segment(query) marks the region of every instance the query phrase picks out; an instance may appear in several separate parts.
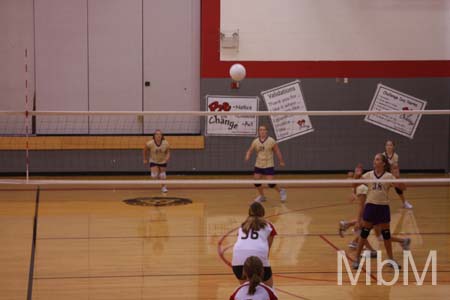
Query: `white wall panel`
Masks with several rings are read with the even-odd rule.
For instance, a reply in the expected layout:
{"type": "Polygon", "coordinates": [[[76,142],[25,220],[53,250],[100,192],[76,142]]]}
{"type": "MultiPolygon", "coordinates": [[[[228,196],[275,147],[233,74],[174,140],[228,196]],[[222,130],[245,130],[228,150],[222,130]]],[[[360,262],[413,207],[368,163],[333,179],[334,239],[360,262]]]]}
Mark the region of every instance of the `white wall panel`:
{"type": "MultiPolygon", "coordinates": [[[[169,110],[181,111],[192,110],[200,110],[200,0],[144,0],[144,81],[150,81],[150,86],[144,88],[144,110],[150,110],[154,111],[169,110]]],[[[168,133],[198,133],[200,129],[200,122],[198,118],[169,118],[145,118],[144,132],[153,132],[157,127],[168,133]]]]}
{"type": "MultiPolygon", "coordinates": [[[[87,0],[35,0],[36,62],[36,98],[38,110],[56,110],[75,111],[88,109],[87,44],[87,0]]],[[[52,133],[71,134],[88,133],[87,117],[37,117],[37,133],[52,133]]]]}
{"type": "MultiPolygon", "coordinates": [[[[94,111],[142,111],[142,0],[89,0],[88,4],[89,44],[89,110],[94,111]]],[[[90,133],[142,133],[142,123],[134,117],[91,117],[90,122],[90,133]]]]}
{"type": "MultiPolygon", "coordinates": [[[[0,3],[0,103],[0,110],[25,110],[25,95],[28,94],[29,104],[28,109],[32,109],[32,103],[34,91],[34,59],[33,14],[33,0],[1,0],[0,3]],[[26,79],[28,82],[28,90],[25,86],[26,79]],[[25,48],[27,51],[27,59],[25,56],[25,48]],[[25,64],[27,64],[28,68],[26,73],[25,64]]],[[[25,121],[23,116],[0,116],[0,135],[7,134],[25,134],[25,121]]]]}
{"type": "Polygon", "coordinates": [[[221,52],[221,60],[288,61],[339,60],[450,60],[450,1],[446,0],[334,0],[245,0],[221,0],[221,31],[239,29],[240,39],[239,52],[226,50],[221,52]]]}

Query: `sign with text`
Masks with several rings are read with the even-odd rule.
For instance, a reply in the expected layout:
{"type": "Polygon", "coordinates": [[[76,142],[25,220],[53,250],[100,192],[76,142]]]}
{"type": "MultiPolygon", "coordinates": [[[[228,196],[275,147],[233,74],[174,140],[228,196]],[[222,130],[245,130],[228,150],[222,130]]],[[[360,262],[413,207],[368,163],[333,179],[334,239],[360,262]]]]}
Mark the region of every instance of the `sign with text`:
{"type": "MultiPolygon", "coordinates": [[[[299,80],[265,91],[261,93],[266,104],[268,111],[307,111],[306,107],[300,86],[300,82],[299,80]]],[[[280,142],[314,131],[308,115],[275,115],[271,117],[277,141],[280,142]]]]}
{"type": "MultiPolygon", "coordinates": [[[[374,97],[370,106],[369,111],[380,111],[384,110],[397,111],[424,110],[427,103],[426,101],[422,100],[395,90],[381,84],[378,84],[374,97]]],[[[383,128],[397,133],[412,139],[419,124],[421,118],[421,114],[396,114],[384,115],[368,115],[365,117],[365,121],[383,128]]]]}
{"type": "MultiPolygon", "coordinates": [[[[223,115],[210,115],[206,117],[206,122],[205,131],[206,135],[229,136],[257,136],[258,120],[257,116],[245,116],[223,115]]],[[[258,111],[258,97],[241,97],[219,96],[208,96],[206,98],[206,107],[207,111],[214,112],[241,111],[258,111]]]]}

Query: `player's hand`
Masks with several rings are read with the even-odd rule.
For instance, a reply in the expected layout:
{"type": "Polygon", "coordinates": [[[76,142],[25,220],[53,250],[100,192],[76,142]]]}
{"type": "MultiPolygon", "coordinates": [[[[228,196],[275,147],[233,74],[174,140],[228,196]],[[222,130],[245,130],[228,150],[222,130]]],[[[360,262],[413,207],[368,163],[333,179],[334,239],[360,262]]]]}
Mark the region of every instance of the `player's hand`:
{"type": "Polygon", "coordinates": [[[143,162],[145,164],[149,163],[148,162],[148,160],[144,159],[143,162]]]}
{"type": "Polygon", "coordinates": [[[245,159],[245,161],[249,161],[250,157],[250,155],[248,154],[246,154],[245,159]]]}
{"type": "Polygon", "coordinates": [[[282,168],[283,167],[285,166],[285,162],[284,161],[280,161],[279,164],[282,168]]]}
{"type": "Polygon", "coordinates": [[[350,197],[349,198],[349,202],[352,203],[357,200],[357,197],[355,193],[352,193],[350,197]]]}
{"type": "Polygon", "coordinates": [[[400,172],[399,168],[393,168],[391,171],[392,175],[397,178],[400,178],[400,172]]]}

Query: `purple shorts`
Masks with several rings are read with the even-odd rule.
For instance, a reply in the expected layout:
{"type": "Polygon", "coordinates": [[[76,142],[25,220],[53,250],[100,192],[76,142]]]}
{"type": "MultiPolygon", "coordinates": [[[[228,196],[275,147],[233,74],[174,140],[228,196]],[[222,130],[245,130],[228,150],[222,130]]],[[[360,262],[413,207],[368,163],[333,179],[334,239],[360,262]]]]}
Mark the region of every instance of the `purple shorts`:
{"type": "Polygon", "coordinates": [[[150,168],[158,166],[156,167],[162,167],[166,168],[167,167],[167,163],[161,164],[150,162],[150,168]]]}
{"type": "Polygon", "coordinates": [[[275,174],[274,167],[266,168],[262,168],[254,167],[254,172],[255,174],[268,175],[273,175],[275,174]]]}
{"type": "Polygon", "coordinates": [[[379,205],[371,203],[367,203],[364,208],[363,216],[363,220],[372,223],[373,225],[390,223],[391,218],[390,217],[390,209],[389,205],[379,205]]]}

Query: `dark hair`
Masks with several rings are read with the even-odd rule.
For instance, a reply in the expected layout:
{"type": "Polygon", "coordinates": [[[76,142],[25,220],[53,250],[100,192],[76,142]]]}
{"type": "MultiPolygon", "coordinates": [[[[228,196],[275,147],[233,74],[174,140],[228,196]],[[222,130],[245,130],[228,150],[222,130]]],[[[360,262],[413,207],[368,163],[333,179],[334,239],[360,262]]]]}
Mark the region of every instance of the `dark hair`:
{"type": "Polygon", "coordinates": [[[252,231],[257,231],[263,228],[267,225],[267,223],[264,218],[265,212],[264,207],[258,202],[254,202],[250,205],[249,209],[248,214],[249,215],[245,221],[241,224],[241,227],[244,233],[248,234],[251,228],[252,231]]]}
{"type": "Polygon", "coordinates": [[[380,155],[382,159],[382,160],[385,164],[384,169],[385,172],[390,172],[391,168],[391,166],[387,157],[387,156],[381,153],[376,154],[379,155],[380,155]]]}
{"type": "Polygon", "coordinates": [[[388,139],[388,140],[385,141],[385,147],[387,143],[390,142],[392,143],[395,148],[395,144],[393,140],[388,139]]]}
{"type": "Polygon", "coordinates": [[[264,269],[263,264],[259,258],[255,256],[251,256],[246,259],[246,260],[243,267],[243,272],[244,276],[249,282],[248,294],[250,295],[254,295],[256,291],[256,287],[262,282],[262,280],[264,273],[264,269]]]}
{"type": "Polygon", "coordinates": [[[157,132],[160,132],[161,134],[161,141],[165,139],[164,136],[164,135],[160,129],[156,129],[153,134],[152,136],[154,141],[155,140],[155,136],[157,132]]]}

